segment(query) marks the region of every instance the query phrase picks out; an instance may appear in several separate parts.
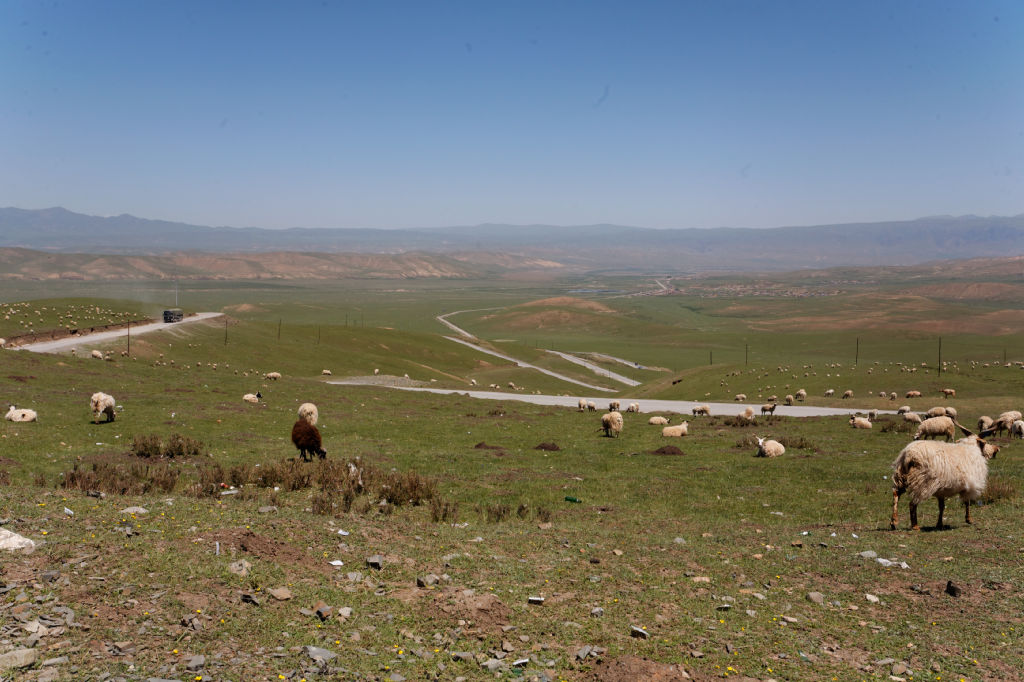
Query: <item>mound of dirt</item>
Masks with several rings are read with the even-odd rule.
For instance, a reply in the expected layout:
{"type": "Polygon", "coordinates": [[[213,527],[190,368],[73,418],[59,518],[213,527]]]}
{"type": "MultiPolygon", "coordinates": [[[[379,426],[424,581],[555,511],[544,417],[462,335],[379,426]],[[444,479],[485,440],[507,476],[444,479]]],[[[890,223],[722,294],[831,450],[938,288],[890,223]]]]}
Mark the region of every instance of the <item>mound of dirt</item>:
{"type": "Polygon", "coordinates": [[[474,446],[474,449],[495,450],[502,450],[503,448],[502,446],[494,445],[490,445],[483,441],[481,441],[474,446]]]}
{"type": "Polygon", "coordinates": [[[534,447],[535,450],[554,451],[560,451],[561,449],[556,443],[552,442],[543,442],[534,447]]]}
{"type": "Polygon", "coordinates": [[[677,447],[672,445],[666,445],[650,452],[650,454],[662,456],[675,456],[686,455],[683,451],[677,447]]]}
{"type": "Polygon", "coordinates": [[[550,307],[573,308],[595,312],[607,313],[616,312],[612,308],[597,302],[571,297],[553,297],[529,302],[521,304],[514,307],[550,307]]]}
{"type": "Polygon", "coordinates": [[[202,534],[207,542],[219,542],[221,552],[231,555],[238,553],[248,554],[269,562],[301,567],[305,570],[311,570],[327,575],[333,571],[326,563],[322,565],[312,562],[307,552],[300,548],[266,536],[255,533],[249,529],[241,528],[228,528],[202,534]]]}
{"type": "Polygon", "coordinates": [[[626,656],[616,659],[600,661],[589,674],[581,679],[596,682],[634,682],[641,680],[648,682],[673,682],[697,679],[702,680],[711,678],[702,676],[694,677],[687,673],[681,666],[659,663],[635,656],[626,656]]]}
{"type": "Polygon", "coordinates": [[[487,632],[500,632],[502,626],[510,622],[511,610],[493,593],[476,594],[473,590],[466,590],[453,587],[447,587],[435,596],[433,604],[434,608],[456,620],[465,620],[471,623],[470,627],[487,632]]]}

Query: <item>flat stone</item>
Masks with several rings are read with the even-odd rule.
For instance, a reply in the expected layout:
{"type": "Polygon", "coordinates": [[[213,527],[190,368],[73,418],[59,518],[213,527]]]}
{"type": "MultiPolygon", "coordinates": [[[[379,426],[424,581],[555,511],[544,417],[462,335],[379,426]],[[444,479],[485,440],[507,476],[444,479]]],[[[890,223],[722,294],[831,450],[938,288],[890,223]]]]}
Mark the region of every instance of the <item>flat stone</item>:
{"type": "Polygon", "coordinates": [[[821,592],[812,591],[805,596],[810,601],[817,604],[824,604],[824,596],[821,592]]]}
{"type": "Polygon", "coordinates": [[[142,507],[138,506],[131,506],[121,510],[121,514],[144,514],[148,513],[148,510],[142,507]]]}
{"type": "Polygon", "coordinates": [[[7,670],[27,667],[35,663],[38,658],[38,651],[34,649],[24,649],[24,648],[8,652],[0,655],[0,670],[7,670]]]}
{"type": "Polygon", "coordinates": [[[273,505],[265,505],[267,506],[262,506],[258,508],[258,513],[264,514],[276,512],[278,511],[278,507],[273,505]]]}
{"type": "Polygon", "coordinates": [[[494,658],[490,658],[479,665],[484,668],[485,668],[493,672],[498,670],[505,665],[501,660],[494,658]]]}
{"type": "Polygon", "coordinates": [[[43,582],[53,582],[57,580],[60,576],[60,570],[49,570],[41,573],[40,576],[40,580],[43,582]]]}
{"type": "Polygon", "coordinates": [[[0,528],[0,549],[12,551],[21,551],[24,553],[30,553],[35,550],[36,543],[30,539],[8,530],[0,528]]]}
{"type": "Polygon", "coordinates": [[[201,655],[197,655],[190,658],[186,664],[186,669],[190,671],[196,671],[200,670],[205,667],[206,661],[205,656],[201,655]]]}
{"type": "Polygon", "coordinates": [[[384,561],[383,557],[378,554],[366,558],[366,564],[370,567],[378,570],[382,569],[384,561]]]}
{"type": "Polygon", "coordinates": [[[902,675],[908,671],[908,666],[903,662],[897,662],[892,665],[891,671],[891,675],[902,675]]]}
{"type": "Polygon", "coordinates": [[[456,660],[467,662],[472,662],[475,660],[473,654],[468,652],[460,651],[452,652],[452,658],[456,660]]]}
{"type": "Polygon", "coordinates": [[[61,665],[67,663],[70,659],[66,656],[61,656],[59,657],[53,658],[42,661],[41,666],[45,667],[48,666],[52,666],[61,665]]]}
{"type": "Polygon", "coordinates": [[[859,556],[865,559],[873,559],[877,558],[877,553],[870,550],[859,552],[858,556],[859,556]]]}
{"type": "Polygon", "coordinates": [[[575,658],[581,661],[586,659],[590,654],[592,650],[592,645],[585,645],[575,652],[575,658]]]}
{"type": "Polygon", "coordinates": [[[338,612],[340,617],[344,619],[351,617],[352,613],[352,607],[341,607],[338,612]]]}
{"type": "Polygon", "coordinates": [[[793,624],[798,622],[798,619],[794,617],[788,616],[783,616],[781,617],[784,622],[793,624]]]}
{"type": "Polygon", "coordinates": [[[440,578],[436,575],[431,573],[421,577],[417,577],[417,586],[421,587],[425,587],[432,586],[438,584],[440,578]]]}
{"type": "Polygon", "coordinates": [[[604,615],[604,609],[601,607],[596,607],[591,610],[590,615],[593,617],[600,617],[604,615]]]}
{"type": "Polygon", "coordinates": [[[396,672],[392,672],[389,677],[390,682],[405,682],[406,678],[400,674],[396,672]]]}
{"type": "Polygon", "coordinates": [[[280,601],[290,600],[293,596],[289,589],[284,587],[270,589],[268,592],[272,597],[280,601]]]}
{"type": "Polygon", "coordinates": [[[681,537],[677,537],[672,541],[676,544],[684,545],[687,544],[685,539],[681,537]]]}
{"type": "Polygon", "coordinates": [[[244,559],[229,564],[228,569],[232,574],[238,575],[244,577],[248,575],[252,567],[251,563],[244,559]]]}
{"type": "Polygon", "coordinates": [[[303,647],[303,650],[311,659],[316,660],[329,661],[337,656],[337,654],[329,650],[318,647],[308,645],[303,647]]]}
{"type": "Polygon", "coordinates": [[[635,638],[644,639],[648,639],[650,636],[648,632],[642,628],[635,626],[631,626],[630,631],[630,636],[635,638]]]}
{"type": "Polygon", "coordinates": [[[876,604],[880,602],[880,598],[877,596],[869,593],[865,593],[865,598],[868,602],[876,604]]]}

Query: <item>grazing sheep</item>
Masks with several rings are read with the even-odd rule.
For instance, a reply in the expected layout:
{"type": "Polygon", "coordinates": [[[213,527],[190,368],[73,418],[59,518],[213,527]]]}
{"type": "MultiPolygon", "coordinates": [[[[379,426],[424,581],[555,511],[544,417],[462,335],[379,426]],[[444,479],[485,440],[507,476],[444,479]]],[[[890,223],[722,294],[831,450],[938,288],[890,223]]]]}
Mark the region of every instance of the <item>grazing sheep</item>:
{"type": "Polygon", "coordinates": [[[952,419],[945,416],[939,416],[923,420],[915,433],[914,440],[933,439],[938,436],[945,436],[947,442],[953,441],[955,433],[955,427],[952,419]]]}
{"type": "Polygon", "coordinates": [[[24,408],[20,409],[14,405],[10,405],[8,412],[5,415],[5,419],[14,422],[33,422],[37,421],[37,412],[31,409],[24,408]]]}
{"type": "Polygon", "coordinates": [[[872,429],[872,423],[869,419],[862,417],[851,417],[849,422],[851,426],[856,429],[872,429]]]}
{"type": "Polygon", "coordinates": [[[710,406],[706,404],[702,404],[704,405],[699,405],[692,408],[692,412],[693,416],[711,416],[710,406]]]}
{"type": "Polygon", "coordinates": [[[271,372],[264,375],[265,378],[269,380],[279,380],[282,376],[280,373],[275,371],[276,372],[271,372]]]}
{"type": "Polygon", "coordinates": [[[794,396],[791,394],[787,394],[784,399],[785,404],[788,406],[792,406],[794,401],[794,396]]]}
{"type": "Polygon", "coordinates": [[[994,426],[994,421],[991,417],[987,416],[981,416],[978,421],[978,428],[979,432],[990,430],[994,426]]]}
{"type": "Polygon", "coordinates": [[[639,413],[640,410],[638,402],[632,402],[627,406],[626,413],[639,413]]]}
{"type": "Polygon", "coordinates": [[[740,393],[741,394],[736,394],[734,397],[734,401],[740,402],[745,401],[746,401],[747,397],[746,394],[740,393]]]}
{"type": "Polygon", "coordinates": [[[766,414],[773,415],[777,404],[775,403],[769,403],[761,406],[761,412],[762,416],[766,414]]]}
{"type": "Polygon", "coordinates": [[[90,408],[94,416],[93,423],[99,423],[99,419],[101,415],[105,415],[105,422],[113,422],[115,418],[114,408],[116,403],[115,399],[111,396],[102,392],[97,392],[92,395],[90,399],[90,408]]]}
{"type": "Polygon", "coordinates": [[[842,394],[842,399],[848,399],[853,397],[853,391],[851,390],[847,390],[842,394]]]}
{"type": "Polygon", "coordinates": [[[380,370],[378,369],[380,368],[375,368],[373,371],[373,375],[375,376],[379,375],[380,370]]]}
{"type": "Polygon", "coordinates": [[[580,398],[578,401],[578,411],[583,412],[587,410],[587,400],[584,398],[580,398]]]}
{"type": "Polygon", "coordinates": [[[326,452],[322,447],[322,443],[320,434],[316,427],[304,419],[300,418],[294,423],[291,436],[294,445],[300,451],[303,461],[311,461],[314,454],[321,459],[325,459],[326,452]]]}
{"type": "Polygon", "coordinates": [[[889,400],[894,402],[897,398],[897,393],[895,392],[890,392],[889,396],[889,400]]]}
{"type": "Polygon", "coordinates": [[[623,416],[617,411],[613,410],[601,416],[602,428],[606,437],[618,437],[622,430],[623,426],[623,416]]]}
{"type": "Polygon", "coordinates": [[[1013,422],[1022,419],[1022,412],[1014,410],[1001,413],[995,420],[993,426],[997,433],[1001,434],[1004,430],[1008,432],[1013,422]]]}
{"type": "Polygon", "coordinates": [[[935,528],[942,528],[945,499],[959,494],[965,505],[965,522],[971,525],[970,502],[979,498],[985,490],[988,470],[987,460],[996,456],[999,448],[972,434],[954,443],[935,443],[913,442],[902,450],[893,464],[893,507],[890,528],[896,530],[898,519],[898,504],[900,496],[905,492],[910,491],[910,521],[912,530],[919,530],[917,508],[920,503],[933,496],[938,499],[938,515],[935,528]]]}
{"type": "Polygon", "coordinates": [[[665,426],[662,430],[662,437],[679,437],[686,436],[688,432],[688,423],[685,421],[677,425],[671,426],[665,426]]]}
{"type": "Polygon", "coordinates": [[[946,398],[952,398],[956,397],[956,393],[955,389],[949,388],[945,388],[940,390],[946,398]]]}
{"type": "Polygon", "coordinates": [[[903,414],[904,421],[917,424],[921,424],[922,422],[921,416],[919,414],[912,412],[908,412],[903,414]]]}
{"type": "Polygon", "coordinates": [[[824,394],[824,397],[833,397],[835,392],[834,389],[827,389],[824,394]]]}
{"type": "Polygon", "coordinates": [[[743,412],[738,415],[738,417],[746,419],[748,421],[753,421],[755,414],[753,408],[748,405],[743,412]]]}
{"type": "Polygon", "coordinates": [[[1010,437],[1013,438],[1015,437],[1020,439],[1024,439],[1024,420],[1019,420],[1014,421],[1011,425],[1010,430],[1010,437]]]}
{"type": "Polygon", "coordinates": [[[90,356],[93,358],[98,359],[104,359],[104,356],[102,352],[94,349],[90,352],[90,356]]]}
{"type": "Polygon", "coordinates": [[[327,369],[323,369],[321,374],[325,376],[332,376],[332,374],[331,370],[327,369]]]}
{"type": "Polygon", "coordinates": [[[947,416],[945,407],[939,406],[935,406],[937,407],[930,408],[925,414],[929,417],[947,416]]]}
{"type": "Polygon", "coordinates": [[[911,411],[911,408],[907,405],[903,405],[905,406],[900,406],[897,411],[897,415],[902,415],[911,411]]]}
{"type": "Polygon", "coordinates": [[[958,417],[958,413],[956,409],[952,407],[947,406],[943,409],[945,409],[945,415],[951,418],[956,421],[958,417]]]}
{"type": "Polygon", "coordinates": [[[592,401],[588,401],[587,404],[587,410],[591,412],[596,411],[596,403],[592,401]]]}
{"type": "Polygon", "coordinates": [[[905,394],[905,398],[909,399],[912,398],[918,398],[922,395],[920,391],[914,390],[910,390],[905,394]]]}
{"type": "Polygon", "coordinates": [[[661,416],[653,416],[649,418],[648,423],[650,425],[666,425],[670,422],[665,417],[661,416]]]}
{"type": "Polygon", "coordinates": [[[310,425],[315,426],[318,422],[318,410],[315,404],[307,402],[300,405],[298,409],[298,417],[307,421],[310,425]]]}
{"type": "Polygon", "coordinates": [[[620,401],[616,400],[609,402],[609,410],[610,412],[614,411],[618,411],[620,408],[620,401]]]}
{"type": "Polygon", "coordinates": [[[758,444],[758,448],[755,456],[762,457],[776,457],[785,454],[785,448],[779,441],[757,437],[758,444]]]}
{"type": "Polygon", "coordinates": [[[796,392],[795,396],[797,400],[802,401],[806,400],[807,394],[806,390],[801,388],[796,392]]]}
{"type": "Polygon", "coordinates": [[[248,393],[244,394],[242,398],[244,402],[245,401],[250,403],[257,404],[262,397],[261,393],[258,390],[256,394],[248,393]]]}

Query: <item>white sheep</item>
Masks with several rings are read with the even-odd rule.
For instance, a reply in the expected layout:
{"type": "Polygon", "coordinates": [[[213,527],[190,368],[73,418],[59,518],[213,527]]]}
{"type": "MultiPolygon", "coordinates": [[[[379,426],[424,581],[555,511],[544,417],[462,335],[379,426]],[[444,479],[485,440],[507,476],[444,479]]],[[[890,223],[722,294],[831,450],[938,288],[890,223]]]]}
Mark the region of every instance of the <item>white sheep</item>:
{"type": "Polygon", "coordinates": [[[904,421],[911,423],[920,424],[923,422],[919,414],[912,412],[907,412],[903,414],[904,421]]]}
{"type": "Polygon", "coordinates": [[[917,508],[920,503],[933,496],[938,499],[938,514],[936,528],[942,528],[945,499],[958,495],[965,504],[965,522],[970,525],[970,502],[979,498],[984,491],[987,483],[988,465],[987,460],[995,456],[999,449],[973,434],[954,443],[916,442],[908,444],[899,454],[893,465],[893,507],[890,527],[895,530],[898,520],[898,504],[900,496],[905,492],[910,492],[910,521],[912,529],[919,530],[917,508]]]}
{"type": "Polygon", "coordinates": [[[587,410],[592,412],[597,410],[596,409],[596,403],[593,401],[588,401],[587,404],[587,410]]]}
{"type": "Polygon", "coordinates": [[[911,411],[911,409],[909,405],[904,405],[899,407],[897,411],[897,415],[902,415],[907,413],[911,411]]]}
{"type": "Polygon", "coordinates": [[[905,395],[906,399],[915,398],[920,398],[922,394],[917,390],[909,390],[905,395]]]}
{"type": "Polygon", "coordinates": [[[800,401],[804,401],[807,397],[807,393],[805,389],[802,388],[797,391],[795,395],[796,399],[800,401]]]}
{"type": "Polygon", "coordinates": [[[692,408],[692,412],[693,416],[697,416],[701,415],[706,416],[711,416],[710,406],[706,404],[702,404],[692,408]]]}
{"type": "Polygon", "coordinates": [[[668,419],[662,416],[653,416],[649,418],[648,423],[650,425],[661,425],[663,426],[669,423],[668,419]]]}
{"type": "Polygon", "coordinates": [[[773,415],[776,407],[776,403],[769,403],[761,406],[761,412],[762,416],[766,414],[773,415]]]}
{"type": "Polygon", "coordinates": [[[740,393],[741,394],[736,394],[734,397],[734,401],[741,402],[746,401],[747,397],[746,394],[740,393]]]}
{"type": "Polygon", "coordinates": [[[854,416],[856,417],[851,417],[849,422],[851,426],[856,429],[872,429],[872,423],[869,419],[862,417],[858,417],[854,416]]]}
{"type": "Polygon", "coordinates": [[[626,413],[639,413],[640,409],[638,402],[632,402],[627,406],[626,413]]]}
{"type": "Polygon", "coordinates": [[[1024,417],[1020,411],[1012,410],[1014,411],[1007,411],[999,415],[995,420],[993,426],[998,433],[1009,430],[1013,422],[1022,419],[1024,417]]]}
{"type": "Polygon", "coordinates": [[[318,410],[315,404],[307,402],[300,405],[298,409],[298,417],[307,421],[311,426],[316,426],[318,421],[318,410]]]}
{"type": "Polygon", "coordinates": [[[612,412],[620,410],[620,400],[614,400],[609,402],[609,411],[612,412]]]}
{"type": "Polygon", "coordinates": [[[785,448],[779,441],[757,437],[758,445],[758,449],[755,456],[764,457],[776,457],[785,454],[785,448]]]}
{"type": "Polygon", "coordinates": [[[951,418],[956,421],[958,417],[958,413],[956,409],[952,407],[947,406],[943,409],[945,410],[945,415],[951,418]]]}
{"type": "Polygon", "coordinates": [[[105,415],[105,422],[113,422],[115,419],[114,409],[116,402],[112,396],[102,392],[97,392],[92,395],[90,399],[90,408],[93,414],[93,422],[98,424],[101,415],[105,415]]]}
{"type": "Polygon", "coordinates": [[[332,374],[331,370],[327,369],[323,369],[321,373],[324,376],[332,376],[332,374]]]}
{"type": "Polygon", "coordinates": [[[671,426],[665,426],[662,430],[662,437],[679,437],[686,436],[688,432],[688,423],[685,421],[677,425],[671,426]]]}
{"type": "Polygon", "coordinates": [[[979,432],[983,432],[992,429],[994,421],[991,417],[987,416],[981,416],[978,421],[978,428],[979,432]]]}
{"type": "Polygon", "coordinates": [[[4,415],[6,420],[14,422],[33,422],[37,421],[37,412],[34,410],[25,408],[19,409],[14,405],[10,405],[8,412],[4,415]]]}
{"type": "Polygon", "coordinates": [[[853,397],[853,391],[851,390],[847,390],[842,394],[842,399],[848,399],[853,397]]]}
{"type": "Polygon", "coordinates": [[[794,401],[794,395],[790,394],[788,394],[784,397],[784,401],[787,406],[792,406],[794,401]]]}
{"type": "Polygon", "coordinates": [[[897,393],[895,392],[890,392],[888,398],[891,401],[895,401],[897,398],[897,393]]]}
{"type": "Polygon", "coordinates": [[[578,403],[578,411],[583,412],[587,410],[587,400],[584,398],[579,398],[578,403]]]}
{"type": "Polygon", "coordinates": [[[871,422],[877,421],[878,412],[877,409],[872,409],[868,411],[868,415],[867,417],[871,422]]]}
{"type": "Polygon", "coordinates": [[[953,441],[955,433],[955,427],[952,419],[946,416],[930,417],[922,421],[915,434],[914,440],[933,439],[938,436],[945,436],[947,442],[953,441]]]}
{"type": "Polygon", "coordinates": [[[244,394],[242,398],[244,401],[255,404],[259,403],[259,402],[262,397],[261,393],[258,390],[256,394],[248,393],[244,394]]]}
{"type": "Polygon", "coordinates": [[[90,354],[92,358],[97,359],[104,359],[104,356],[102,352],[96,349],[92,350],[90,354]]]}
{"type": "Polygon", "coordinates": [[[278,380],[282,377],[281,373],[275,371],[264,374],[264,378],[270,380],[278,380]]]}
{"type": "Polygon", "coordinates": [[[950,398],[956,397],[956,393],[955,389],[949,388],[945,388],[941,390],[945,397],[950,398]]]}
{"type": "Polygon", "coordinates": [[[607,437],[618,437],[622,430],[623,426],[623,418],[620,412],[613,410],[601,416],[602,427],[607,437]]]}
{"type": "Polygon", "coordinates": [[[1020,439],[1024,439],[1024,420],[1019,419],[1014,421],[1011,425],[1010,430],[1010,436],[1011,438],[1015,437],[1020,439]]]}
{"type": "Polygon", "coordinates": [[[379,368],[375,368],[373,371],[373,375],[375,376],[379,375],[380,371],[379,368]]]}

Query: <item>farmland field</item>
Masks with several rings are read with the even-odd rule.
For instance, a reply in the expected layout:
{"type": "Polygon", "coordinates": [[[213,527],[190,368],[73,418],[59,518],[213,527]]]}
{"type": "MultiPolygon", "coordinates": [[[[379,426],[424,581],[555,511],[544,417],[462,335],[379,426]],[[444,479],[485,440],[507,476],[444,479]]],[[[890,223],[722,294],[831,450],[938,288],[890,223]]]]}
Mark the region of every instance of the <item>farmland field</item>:
{"type": "MultiPolygon", "coordinates": [[[[434,318],[443,313],[489,348],[580,381],[599,384],[624,403],[664,398],[729,403],[742,392],[751,406],[806,388],[808,405],[887,410],[952,405],[966,427],[1024,403],[1024,299],[1003,295],[1013,275],[993,277],[953,298],[944,278],[874,271],[773,279],[725,277],[675,282],[672,295],[657,295],[653,277],[594,277],[544,281],[181,282],[180,302],[187,311],[222,311],[225,316],[138,337],[92,346],[85,337],[72,355],[0,349],[2,400],[39,412],[38,422],[0,425],[0,527],[36,541],[35,552],[0,556],[0,656],[19,648],[34,651],[34,663],[0,671],[0,679],[98,679],[105,673],[131,680],[504,679],[633,680],[717,679],[792,680],[1013,680],[1024,667],[1022,637],[1021,440],[993,437],[1002,450],[990,463],[989,490],[966,526],[958,499],[946,504],[946,529],[911,532],[904,498],[898,531],[889,530],[892,461],[914,434],[896,415],[881,415],[870,431],[851,429],[845,417],[735,419],[736,412],[691,418],[686,438],[663,438],[647,412],[627,414],[620,438],[603,437],[597,414],[516,401],[518,393],[577,395],[593,392],[445,339],[453,333],[434,318]],[[299,463],[289,435],[300,402],[316,402],[326,461],[299,463]],[[465,390],[494,385],[510,392],[506,402],[391,390],[401,383],[465,390]],[[87,403],[96,390],[111,393],[119,405],[114,423],[94,424],[87,403]],[[641,383],[632,389],[545,350],[571,352],[641,383]],[[755,458],[756,436],[771,436],[787,445],[782,458],[755,458]],[[337,386],[326,380],[366,376],[366,386],[337,386]],[[259,405],[240,399],[259,390],[259,405]]],[[[167,282],[41,283],[0,281],[0,337],[62,326],[74,315],[115,320],[156,315],[175,295],[167,282]]],[[[921,504],[922,524],[934,523],[936,502],[921,504]]]]}

